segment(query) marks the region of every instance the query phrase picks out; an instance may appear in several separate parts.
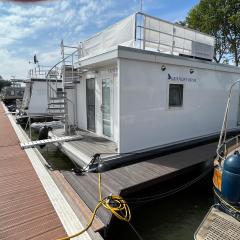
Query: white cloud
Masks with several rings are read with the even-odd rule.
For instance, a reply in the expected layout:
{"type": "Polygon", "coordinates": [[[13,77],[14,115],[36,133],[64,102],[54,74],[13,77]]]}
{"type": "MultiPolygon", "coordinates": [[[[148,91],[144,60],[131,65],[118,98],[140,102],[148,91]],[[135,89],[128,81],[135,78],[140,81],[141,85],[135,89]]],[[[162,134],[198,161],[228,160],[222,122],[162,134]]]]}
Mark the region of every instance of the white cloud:
{"type": "Polygon", "coordinates": [[[64,23],[66,24],[73,20],[76,14],[76,11],[74,9],[70,9],[72,10],[67,11],[65,15],[64,16],[64,23]]]}
{"type": "Polygon", "coordinates": [[[18,56],[13,55],[12,53],[5,49],[0,49],[0,53],[1,65],[0,73],[3,77],[5,79],[9,79],[12,77],[10,76],[15,76],[18,78],[26,78],[29,66],[27,61],[18,56]]]}
{"type": "MultiPolygon", "coordinates": [[[[67,37],[69,32],[73,34],[78,32],[93,23],[99,28],[105,25],[110,16],[105,18],[106,20],[103,20],[101,15],[106,9],[114,4],[114,0],[80,0],[79,2],[75,2],[76,6],[71,6],[74,2],[70,0],[64,0],[60,1],[52,2],[48,4],[40,4],[36,6],[15,5],[11,4],[5,9],[6,14],[0,15],[0,38],[5,40],[3,45],[12,44],[17,40],[24,39],[30,37],[44,37],[39,35],[42,30],[59,31],[59,29],[64,37],[64,31],[67,37]]],[[[83,40],[81,38],[77,41],[83,40]]]]}
{"type": "Polygon", "coordinates": [[[0,35],[0,45],[1,47],[5,47],[13,43],[14,41],[15,43],[15,39],[14,39],[7,37],[1,37],[0,35]]]}
{"type": "Polygon", "coordinates": [[[60,10],[63,11],[70,7],[70,2],[72,1],[67,0],[63,0],[62,2],[61,0],[60,6],[60,10]]]}
{"type": "Polygon", "coordinates": [[[106,26],[113,19],[120,18],[129,14],[131,9],[124,10],[114,9],[117,3],[116,0],[60,0],[56,1],[50,1],[46,3],[39,3],[36,5],[10,4],[6,2],[0,2],[0,50],[1,65],[0,74],[6,77],[10,75],[15,75],[19,77],[27,75],[29,55],[30,56],[37,52],[40,63],[44,65],[52,65],[60,59],[60,48],[58,47],[62,37],[67,45],[75,45],[81,41],[89,34],[88,27],[95,28],[97,32],[106,26]],[[28,45],[31,38],[31,46],[28,45]],[[108,13],[106,9],[111,9],[108,13]]]}
{"type": "Polygon", "coordinates": [[[51,51],[43,52],[39,52],[37,56],[39,61],[40,65],[42,64],[43,65],[52,66],[61,60],[61,58],[60,47],[59,49],[55,49],[51,51]]]}

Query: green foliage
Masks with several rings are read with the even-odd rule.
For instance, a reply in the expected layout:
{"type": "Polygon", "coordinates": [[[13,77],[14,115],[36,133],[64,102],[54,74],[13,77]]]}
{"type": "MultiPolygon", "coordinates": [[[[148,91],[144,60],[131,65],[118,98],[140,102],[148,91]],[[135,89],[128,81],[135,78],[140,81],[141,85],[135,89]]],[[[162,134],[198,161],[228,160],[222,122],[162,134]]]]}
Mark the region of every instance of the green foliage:
{"type": "Polygon", "coordinates": [[[214,36],[216,40],[214,61],[218,62],[222,62],[227,60],[231,60],[231,56],[237,67],[240,61],[240,0],[201,0],[198,5],[191,9],[186,19],[186,22],[189,27],[214,36]]]}
{"type": "Polygon", "coordinates": [[[11,86],[11,82],[4,80],[0,80],[0,92],[2,88],[6,86],[11,86]]]}

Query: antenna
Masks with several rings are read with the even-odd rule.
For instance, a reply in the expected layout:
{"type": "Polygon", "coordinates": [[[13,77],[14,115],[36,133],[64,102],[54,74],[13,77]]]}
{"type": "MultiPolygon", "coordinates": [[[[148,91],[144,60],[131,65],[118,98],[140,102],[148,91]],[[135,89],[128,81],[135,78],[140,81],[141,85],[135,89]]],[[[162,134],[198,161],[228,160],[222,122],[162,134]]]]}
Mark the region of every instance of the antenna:
{"type": "Polygon", "coordinates": [[[140,12],[142,12],[143,8],[143,0],[140,0],[140,12]]]}

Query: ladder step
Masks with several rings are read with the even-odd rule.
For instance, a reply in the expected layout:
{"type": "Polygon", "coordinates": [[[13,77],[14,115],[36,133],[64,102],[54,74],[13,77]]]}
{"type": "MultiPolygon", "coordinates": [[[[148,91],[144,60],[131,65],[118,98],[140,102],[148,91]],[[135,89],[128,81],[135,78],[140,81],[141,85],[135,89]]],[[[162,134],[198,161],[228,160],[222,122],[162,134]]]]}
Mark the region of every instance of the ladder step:
{"type": "Polygon", "coordinates": [[[53,112],[49,111],[48,114],[53,116],[58,117],[58,116],[61,117],[67,114],[64,112],[53,112]]]}
{"type": "Polygon", "coordinates": [[[65,110],[65,108],[64,107],[60,108],[62,107],[48,107],[48,110],[65,110]]]}
{"type": "Polygon", "coordinates": [[[74,89],[76,87],[74,86],[65,86],[65,89],[74,89]]]}
{"type": "Polygon", "coordinates": [[[65,121],[65,118],[61,116],[54,116],[54,120],[60,120],[64,125],[65,121]]]}
{"type": "Polygon", "coordinates": [[[67,81],[63,83],[66,85],[72,85],[78,83],[78,81],[67,81]]]}
{"type": "Polygon", "coordinates": [[[51,139],[49,139],[33,141],[25,143],[20,143],[21,148],[24,149],[31,148],[39,145],[53,143],[60,142],[64,142],[76,140],[79,140],[83,138],[81,135],[76,135],[72,136],[67,136],[59,137],[55,137],[51,139]]]}
{"type": "Polygon", "coordinates": [[[62,100],[66,99],[66,97],[51,97],[50,100],[62,100]]]}
{"type": "Polygon", "coordinates": [[[67,114],[65,112],[61,111],[55,111],[51,109],[47,109],[49,110],[48,113],[51,114],[58,114],[62,115],[67,114]]]}
{"type": "Polygon", "coordinates": [[[51,105],[66,105],[66,102],[52,102],[47,104],[50,106],[51,105]]]}

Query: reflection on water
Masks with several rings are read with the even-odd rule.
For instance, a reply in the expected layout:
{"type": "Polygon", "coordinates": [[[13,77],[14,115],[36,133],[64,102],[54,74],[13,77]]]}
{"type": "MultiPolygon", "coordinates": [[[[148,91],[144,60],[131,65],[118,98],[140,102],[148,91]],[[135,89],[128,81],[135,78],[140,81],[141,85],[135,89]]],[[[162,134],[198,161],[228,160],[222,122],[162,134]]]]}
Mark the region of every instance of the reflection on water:
{"type": "Polygon", "coordinates": [[[50,145],[44,147],[43,149],[39,149],[44,158],[46,159],[50,166],[54,169],[66,170],[70,170],[74,168],[74,165],[71,160],[58,149],[55,145],[51,144],[48,144],[50,145]]]}

